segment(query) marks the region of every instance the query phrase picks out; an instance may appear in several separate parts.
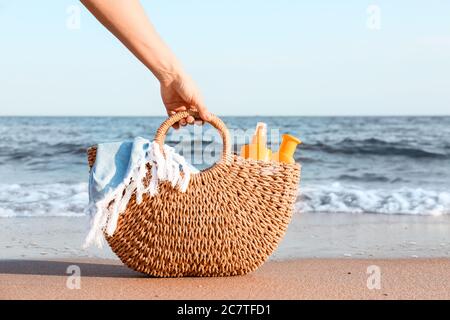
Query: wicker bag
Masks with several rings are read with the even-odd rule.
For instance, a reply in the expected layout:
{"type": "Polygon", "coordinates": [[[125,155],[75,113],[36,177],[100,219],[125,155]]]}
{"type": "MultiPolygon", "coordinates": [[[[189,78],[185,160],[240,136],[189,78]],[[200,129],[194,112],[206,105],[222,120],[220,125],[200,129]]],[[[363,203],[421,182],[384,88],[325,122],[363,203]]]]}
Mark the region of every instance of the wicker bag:
{"type": "MultiPolygon", "coordinates": [[[[135,270],[149,275],[162,277],[201,276],[221,276],[242,275],[256,270],[274,251],[285,232],[290,221],[300,178],[300,165],[247,160],[231,153],[230,135],[227,128],[218,117],[213,116],[209,122],[220,132],[223,142],[223,153],[220,161],[211,167],[192,176],[187,191],[183,193],[173,189],[168,182],[160,182],[159,193],[152,197],[144,193],[142,204],[137,205],[134,194],[125,211],[120,215],[116,231],[111,237],[104,235],[111,248],[124,264],[135,270]]],[[[172,125],[188,115],[198,116],[191,111],[177,113],[166,120],[157,131],[155,141],[162,146],[167,132],[172,125]]],[[[96,147],[88,149],[88,157],[90,168],[95,163],[96,147]]],[[[148,180],[150,175],[150,169],[147,175],[148,180]]]]}

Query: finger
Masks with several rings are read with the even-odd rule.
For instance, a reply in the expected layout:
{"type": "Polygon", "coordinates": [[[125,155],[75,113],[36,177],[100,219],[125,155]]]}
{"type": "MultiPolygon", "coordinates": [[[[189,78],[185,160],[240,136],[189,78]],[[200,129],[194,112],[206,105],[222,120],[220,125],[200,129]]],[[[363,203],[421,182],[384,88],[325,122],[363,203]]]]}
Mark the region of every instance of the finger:
{"type": "Polygon", "coordinates": [[[205,121],[209,121],[211,116],[205,105],[204,106],[203,102],[200,102],[196,107],[196,108],[198,111],[200,118],[205,121]]]}
{"type": "Polygon", "coordinates": [[[195,118],[194,117],[189,115],[186,119],[186,122],[189,124],[193,124],[195,122],[195,118]]]}
{"type": "Polygon", "coordinates": [[[178,107],[174,109],[175,111],[176,112],[180,112],[185,111],[188,109],[184,106],[179,106],[181,107],[178,107]]]}
{"type": "Polygon", "coordinates": [[[187,110],[185,106],[181,106],[173,109],[167,109],[167,114],[170,116],[172,116],[179,112],[185,111],[187,110]]]}
{"type": "MultiPolygon", "coordinates": [[[[185,106],[181,106],[174,109],[175,110],[168,111],[168,115],[171,116],[172,116],[179,112],[185,111],[187,110],[185,106]]],[[[171,126],[176,130],[178,130],[180,128],[180,124],[181,126],[185,126],[186,124],[186,120],[183,119],[173,125],[171,126]]]]}

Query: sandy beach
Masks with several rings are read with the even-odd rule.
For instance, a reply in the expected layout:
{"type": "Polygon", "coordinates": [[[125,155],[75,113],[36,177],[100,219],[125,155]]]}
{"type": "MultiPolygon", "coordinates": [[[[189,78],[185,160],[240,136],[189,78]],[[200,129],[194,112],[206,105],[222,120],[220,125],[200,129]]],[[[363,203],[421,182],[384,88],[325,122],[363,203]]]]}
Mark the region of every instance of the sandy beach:
{"type": "Polygon", "coordinates": [[[450,242],[449,235],[450,217],[354,214],[304,214],[294,217],[286,235],[279,247],[266,263],[257,271],[246,276],[223,278],[189,278],[165,279],[149,278],[130,270],[121,264],[109,248],[82,250],[81,245],[86,232],[87,219],[83,217],[77,218],[11,218],[2,220],[0,274],[0,299],[450,299],[450,242]],[[79,266],[81,273],[80,289],[69,289],[67,269],[72,265],[79,266]],[[380,273],[380,289],[368,289],[368,266],[378,266],[380,273]]]}
{"type": "Polygon", "coordinates": [[[245,276],[221,278],[174,278],[168,279],[150,278],[129,270],[118,261],[103,259],[77,259],[73,260],[0,260],[0,299],[450,299],[450,259],[302,259],[282,262],[270,261],[255,272],[245,276]],[[67,285],[68,278],[67,269],[71,264],[81,267],[80,289],[69,289],[67,285]],[[380,289],[368,288],[367,281],[370,276],[367,272],[368,266],[378,266],[380,273],[380,289]]]}

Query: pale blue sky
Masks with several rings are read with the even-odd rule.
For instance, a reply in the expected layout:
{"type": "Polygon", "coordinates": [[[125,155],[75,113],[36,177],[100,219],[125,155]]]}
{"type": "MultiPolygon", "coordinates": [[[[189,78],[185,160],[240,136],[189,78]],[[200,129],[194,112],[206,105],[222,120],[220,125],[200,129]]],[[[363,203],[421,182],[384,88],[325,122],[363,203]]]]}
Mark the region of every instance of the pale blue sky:
{"type": "MultiPolygon", "coordinates": [[[[450,114],[450,0],[345,1],[327,0],[308,1],[292,0],[262,1],[188,0],[143,0],[146,10],[157,29],[181,60],[198,84],[211,111],[223,115],[354,115],[450,114]],[[367,27],[367,6],[377,4],[381,10],[381,30],[375,32],[367,27]]],[[[0,0],[0,115],[163,115],[158,86],[152,75],[76,1],[60,0],[42,1],[0,0]],[[71,5],[80,5],[80,30],[66,28],[67,7],[71,5]]]]}

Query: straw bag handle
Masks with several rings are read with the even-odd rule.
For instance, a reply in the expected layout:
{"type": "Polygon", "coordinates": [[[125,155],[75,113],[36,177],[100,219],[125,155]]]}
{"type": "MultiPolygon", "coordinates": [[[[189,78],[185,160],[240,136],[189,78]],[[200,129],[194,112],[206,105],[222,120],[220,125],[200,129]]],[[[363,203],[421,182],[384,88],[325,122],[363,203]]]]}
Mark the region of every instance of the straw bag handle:
{"type": "MultiPolygon", "coordinates": [[[[155,135],[155,140],[160,146],[162,151],[167,133],[170,127],[182,119],[187,117],[190,115],[197,119],[200,119],[198,112],[189,110],[190,111],[185,111],[179,112],[171,116],[162,123],[158,129],[155,135]]],[[[214,115],[210,113],[210,120],[206,122],[208,122],[219,131],[223,141],[223,149],[222,154],[221,161],[229,162],[232,158],[231,153],[231,148],[230,137],[229,132],[226,126],[221,119],[214,115]]]]}

